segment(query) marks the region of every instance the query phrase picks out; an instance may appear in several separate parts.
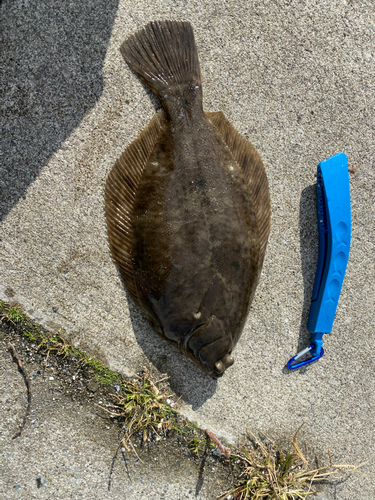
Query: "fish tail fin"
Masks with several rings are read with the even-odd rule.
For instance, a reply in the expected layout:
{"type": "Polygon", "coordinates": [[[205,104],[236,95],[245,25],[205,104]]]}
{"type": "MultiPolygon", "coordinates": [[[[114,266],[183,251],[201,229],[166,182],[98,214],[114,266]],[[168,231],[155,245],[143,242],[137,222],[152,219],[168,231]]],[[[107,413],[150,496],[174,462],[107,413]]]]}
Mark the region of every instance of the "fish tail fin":
{"type": "Polygon", "coordinates": [[[200,69],[197,50],[192,27],[189,22],[167,21],[151,22],[124,42],[120,49],[125,60],[129,66],[146,85],[160,97],[163,96],[163,92],[172,86],[187,84],[193,86],[200,85],[201,81],[200,69]]]}

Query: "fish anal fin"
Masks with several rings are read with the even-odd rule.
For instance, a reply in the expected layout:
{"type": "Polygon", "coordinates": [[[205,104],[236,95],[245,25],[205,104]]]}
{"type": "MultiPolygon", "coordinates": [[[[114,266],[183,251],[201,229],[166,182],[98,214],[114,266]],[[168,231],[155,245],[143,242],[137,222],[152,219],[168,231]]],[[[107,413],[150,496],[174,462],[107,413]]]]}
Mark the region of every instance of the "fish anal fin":
{"type": "Polygon", "coordinates": [[[206,111],[206,114],[217,130],[229,149],[234,159],[241,169],[245,183],[252,199],[256,219],[259,230],[260,243],[259,264],[261,266],[263,262],[270,230],[271,218],[271,212],[269,188],[266,172],[263,163],[259,154],[251,143],[244,138],[231,124],[227,119],[222,111],[210,113],[206,111]]]}
{"type": "Polygon", "coordinates": [[[119,270],[127,289],[135,302],[139,305],[138,296],[133,274],[132,255],[134,251],[133,226],[132,222],[135,198],[138,185],[145,167],[154,149],[156,143],[161,133],[164,120],[163,111],[159,111],[140,134],[125,150],[115,163],[107,178],[105,189],[105,209],[109,244],[112,257],[119,270]]]}

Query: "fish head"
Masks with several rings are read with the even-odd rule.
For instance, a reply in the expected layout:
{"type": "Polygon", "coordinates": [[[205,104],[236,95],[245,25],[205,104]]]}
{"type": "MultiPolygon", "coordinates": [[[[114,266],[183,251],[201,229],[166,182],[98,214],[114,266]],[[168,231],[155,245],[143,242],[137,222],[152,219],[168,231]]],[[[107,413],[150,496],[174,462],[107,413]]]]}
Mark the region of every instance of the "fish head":
{"type": "Polygon", "coordinates": [[[187,350],[186,354],[202,369],[213,378],[218,378],[222,376],[227,368],[233,364],[234,360],[231,354],[233,343],[231,332],[226,322],[212,315],[206,323],[195,330],[186,343],[187,350]]]}

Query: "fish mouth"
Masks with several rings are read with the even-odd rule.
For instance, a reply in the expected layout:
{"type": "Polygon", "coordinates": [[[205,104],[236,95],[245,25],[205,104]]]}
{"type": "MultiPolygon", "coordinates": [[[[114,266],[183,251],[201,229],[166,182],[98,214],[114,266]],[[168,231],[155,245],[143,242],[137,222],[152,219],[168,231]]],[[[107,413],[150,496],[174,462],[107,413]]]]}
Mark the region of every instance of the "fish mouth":
{"type": "MultiPolygon", "coordinates": [[[[234,359],[230,352],[228,352],[221,357],[214,365],[214,369],[211,369],[204,363],[201,360],[196,358],[191,350],[188,345],[190,340],[196,333],[207,325],[209,321],[196,326],[189,331],[185,336],[182,341],[179,342],[178,347],[181,353],[185,355],[188,358],[208,375],[212,378],[215,379],[222,377],[226,370],[228,368],[233,365],[234,359]]],[[[217,341],[214,341],[207,345],[203,347],[206,348],[217,341]]]]}
{"type": "Polygon", "coordinates": [[[188,344],[192,337],[196,334],[198,330],[202,329],[202,326],[204,329],[209,322],[210,321],[207,321],[198,325],[197,325],[190,330],[178,344],[178,348],[182,354],[191,359],[197,364],[199,364],[198,363],[188,346],[188,344]]]}
{"type": "Polygon", "coordinates": [[[189,342],[194,335],[198,332],[198,330],[204,329],[209,323],[209,320],[207,321],[199,324],[193,327],[184,337],[180,342],[179,344],[179,348],[182,353],[187,356],[189,352],[190,354],[190,350],[188,346],[189,342]]]}

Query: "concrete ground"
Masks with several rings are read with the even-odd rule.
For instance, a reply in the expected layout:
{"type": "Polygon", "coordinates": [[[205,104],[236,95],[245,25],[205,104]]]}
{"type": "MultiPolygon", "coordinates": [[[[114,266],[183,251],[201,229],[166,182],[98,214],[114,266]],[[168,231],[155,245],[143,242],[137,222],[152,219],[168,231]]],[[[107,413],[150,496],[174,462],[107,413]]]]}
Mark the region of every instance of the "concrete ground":
{"type": "MultiPolygon", "coordinates": [[[[80,348],[97,355],[113,369],[127,373],[149,362],[170,375],[172,387],[182,399],[186,416],[235,441],[246,427],[277,437],[287,435],[307,421],[301,436],[320,457],[329,445],[334,460],[358,463],[368,459],[367,472],[375,470],[374,306],[375,300],[374,231],[375,209],[374,128],[375,78],[374,61],[375,9],[373,1],[238,1],[100,0],[73,2],[3,1],[1,6],[2,61],[0,66],[2,89],[0,195],[0,300],[20,302],[29,316],[52,329],[60,328],[80,348]],[[262,276],[244,333],[235,351],[235,363],[219,382],[212,381],[155,335],[123,289],[108,251],[102,194],[106,176],[117,157],[153,116],[157,102],[125,65],[118,50],[122,40],[149,21],[164,18],[190,21],[194,28],[202,69],[205,110],[222,110],[235,127],[253,142],[264,160],[269,179],[272,205],[272,228],[262,276]],[[318,252],[315,187],[316,163],[340,151],[347,153],[350,166],[358,169],[350,176],[353,232],[350,258],[332,334],[325,338],[326,355],[317,363],[292,374],[283,369],[288,358],[308,342],[307,320],[318,252]]],[[[374,478],[356,475],[327,493],[327,498],[373,500],[375,493],[374,478]]],[[[32,467],[32,455],[23,467],[32,467]]]]}
{"type": "Polygon", "coordinates": [[[101,387],[72,360],[57,358],[52,354],[47,358],[39,354],[35,344],[24,342],[23,338],[0,324],[0,462],[1,466],[0,483],[0,499],[5,500],[57,499],[86,500],[139,500],[211,500],[232,487],[232,475],[229,467],[208,449],[204,460],[195,460],[188,448],[189,437],[175,435],[145,447],[137,446],[139,457],[122,447],[120,440],[121,425],[98,407],[113,402],[108,394],[116,389],[101,387]],[[21,436],[11,440],[18,430],[26,408],[26,391],[23,379],[8,351],[8,342],[14,345],[31,381],[32,402],[30,413],[21,436]]]}

